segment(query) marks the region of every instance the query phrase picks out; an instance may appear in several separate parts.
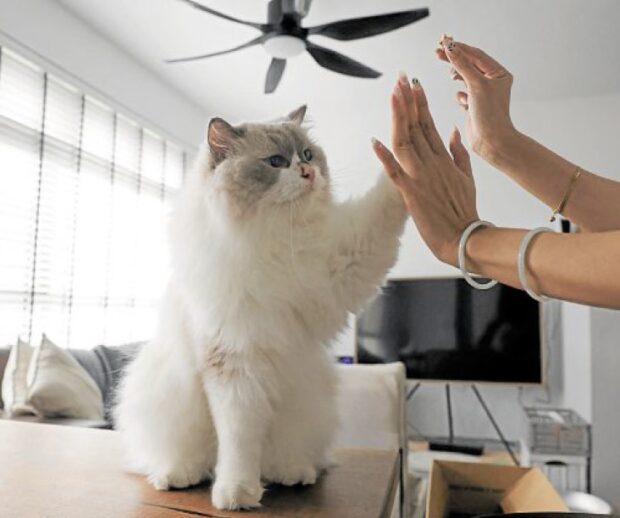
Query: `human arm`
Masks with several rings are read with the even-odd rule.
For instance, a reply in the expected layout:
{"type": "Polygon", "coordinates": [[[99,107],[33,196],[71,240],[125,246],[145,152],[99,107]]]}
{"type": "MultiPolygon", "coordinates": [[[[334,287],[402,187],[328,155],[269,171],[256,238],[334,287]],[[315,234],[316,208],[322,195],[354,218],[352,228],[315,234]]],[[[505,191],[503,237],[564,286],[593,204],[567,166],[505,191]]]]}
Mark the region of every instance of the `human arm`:
{"type": "MultiPolygon", "coordinates": [[[[493,166],[507,174],[525,189],[538,198],[552,209],[556,209],[564,197],[578,166],[565,159],[516,129],[511,120],[509,110],[511,89],[513,77],[503,66],[479,49],[460,42],[456,43],[449,38],[444,38],[437,52],[440,58],[451,63],[453,67],[453,78],[464,81],[467,91],[458,92],[457,101],[467,112],[466,133],[474,151],[493,166]]],[[[620,183],[583,170],[575,183],[563,213],[566,218],[588,231],[620,230],[620,183]]]]}
{"type": "MultiPolygon", "coordinates": [[[[394,153],[380,143],[374,144],[374,150],[403,197],[406,205],[421,235],[431,250],[441,261],[456,266],[459,239],[463,231],[471,222],[479,219],[476,208],[475,187],[468,155],[456,130],[452,135],[449,155],[436,130],[421,86],[409,86],[400,81],[392,97],[392,144],[394,153]]],[[[526,263],[531,288],[538,293],[582,303],[620,309],[620,231],[585,234],[540,234],[531,244],[526,263]]],[[[515,287],[521,287],[517,271],[517,255],[525,230],[499,228],[480,228],[472,234],[466,249],[467,267],[470,271],[493,278],[515,287]]]]}
{"type": "MultiPolygon", "coordinates": [[[[530,288],[536,293],[541,293],[550,297],[595,306],[620,309],[620,231],[575,234],[543,233],[538,235],[531,243],[527,255],[526,268],[530,288]]],[[[473,233],[467,244],[466,253],[468,270],[518,288],[522,288],[517,271],[517,257],[520,244],[527,231],[523,229],[495,228],[481,228],[473,233]]]]}

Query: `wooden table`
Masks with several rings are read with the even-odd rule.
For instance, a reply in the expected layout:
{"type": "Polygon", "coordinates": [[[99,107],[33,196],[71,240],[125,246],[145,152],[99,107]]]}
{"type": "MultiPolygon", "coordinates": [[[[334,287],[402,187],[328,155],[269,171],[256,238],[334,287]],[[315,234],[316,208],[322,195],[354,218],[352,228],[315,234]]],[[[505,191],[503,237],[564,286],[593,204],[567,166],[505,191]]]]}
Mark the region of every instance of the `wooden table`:
{"type": "Polygon", "coordinates": [[[313,487],[272,487],[263,495],[263,508],[253,512],[229,512],[216,510],[211,504],[208,484],[191,489],[165,492],[156,491],[140,476],[124,473],[122,469],[122,451],[119,434],[112,431],[0,420],[0,515],[4,518],[44,517],[49,518],[87,518],[159,517],[164,518],[202,516],[215,518],[254,517],[388,518],[392,511],[398,478],[398,452],[383,450],[339,450],[336,456],[338,465],[325,473],[313,487]]]}

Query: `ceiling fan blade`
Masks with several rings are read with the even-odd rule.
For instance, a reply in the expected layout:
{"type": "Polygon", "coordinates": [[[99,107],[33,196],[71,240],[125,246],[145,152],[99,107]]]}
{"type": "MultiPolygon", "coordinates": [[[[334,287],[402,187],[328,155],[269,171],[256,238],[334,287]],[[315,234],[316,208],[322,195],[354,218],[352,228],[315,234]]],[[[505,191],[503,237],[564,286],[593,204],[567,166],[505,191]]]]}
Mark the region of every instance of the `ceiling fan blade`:
{"type": "Polygon", "coordinates": [[[286,59],[273,58],[269,67],[266,78],[265,85],[265,93],[273,93],[276,89],[281,79],[286,66],[286,59]]]}
{"type": "Polygon", "coordinates": [[[323,67],[339,73],[358,77],[371,78],[381,77],[381,73],[335,51],[322,47],[307,40],[307,50],[316,62],[323,67]]]}
{"type": "Polygon", "coordinates": [[[167,63],[174,63],[191,61],[203,59],[230,53],[262,43],[267,37],[266,35],[262,35],[243,44],[233,48],[229,49],[206,54],[181,58],[166,60],[167,63]]]}
{"type": "Polygon", "coordinates": [[[333,22],[309,28],[308,29],[310,35],[320,35],[339,40],[351,40],[364,38],[388,32],[410,24],[428,16],[430,11],[426,8],[397,12],[387,14],[349,19],[333,22]]]}
{"type": "Polygon", "coordinates": [[[264,24],[256,23],[243,20],[236,18],[220,12],[216,11],[197,2],[193,0],[181,0],[197,9],[201,10],[215,16],[234,22],[253,27],[260,30],[264,32],[269,26],[264,24]]]}

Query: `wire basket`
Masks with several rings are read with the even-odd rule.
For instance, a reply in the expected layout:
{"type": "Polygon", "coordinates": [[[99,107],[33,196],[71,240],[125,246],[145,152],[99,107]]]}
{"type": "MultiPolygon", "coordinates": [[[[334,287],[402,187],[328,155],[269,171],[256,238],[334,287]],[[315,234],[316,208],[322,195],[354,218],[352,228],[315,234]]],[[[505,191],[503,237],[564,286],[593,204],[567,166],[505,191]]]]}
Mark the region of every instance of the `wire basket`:
{"type": "Polygon", "coordinates": [[[574,411],[569,409],[553,408],[538,408],[530,407],[525,409],[529,423],[529,438],[530,448],[533,453],[554,453],[568,455],[580,455],[589,456],[591,449],[591,437],[590,424],[574,411]]]}

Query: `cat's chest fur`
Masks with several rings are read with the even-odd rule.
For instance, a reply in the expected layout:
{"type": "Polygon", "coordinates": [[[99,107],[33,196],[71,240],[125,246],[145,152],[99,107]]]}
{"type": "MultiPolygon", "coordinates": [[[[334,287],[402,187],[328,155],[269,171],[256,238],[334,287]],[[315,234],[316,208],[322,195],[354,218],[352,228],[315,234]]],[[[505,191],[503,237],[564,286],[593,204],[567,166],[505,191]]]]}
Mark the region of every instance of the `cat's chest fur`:
{"type": "Polygon", "coordinates": [[[235,342],[252,337],[257,341],[266,342],[295,340],[308,343],[327,342],[346,322],[348,312],[337,304],[332,292],[331,266],[333,248],[326,220],[321,219],[309,224],[292,226],[284,224],[270,232],[261,232],[239,235],[235,239],[214,235],[208,237],[209,247],[204,249],[201,259],[192,261],[194,273],[180,280],[195,302],[192,306],[199,309],[199,318],[205,334],[218,339],[235,342]]]}

